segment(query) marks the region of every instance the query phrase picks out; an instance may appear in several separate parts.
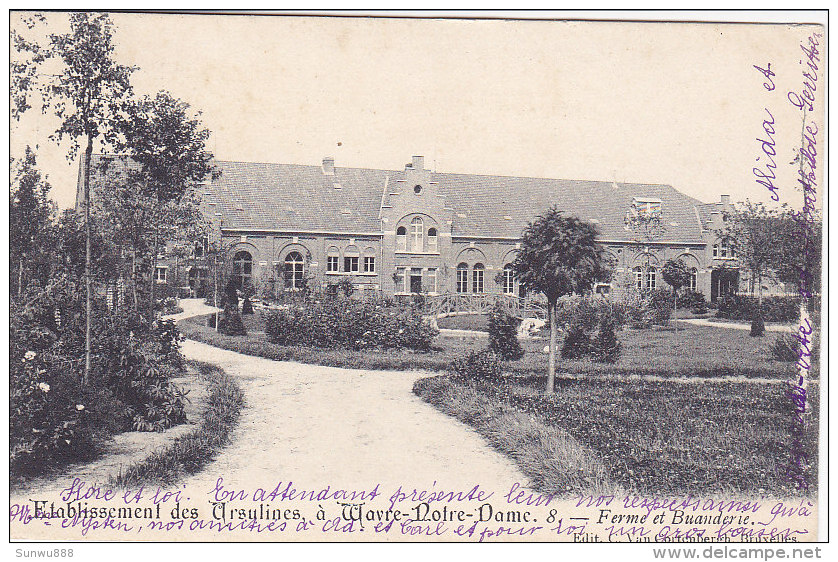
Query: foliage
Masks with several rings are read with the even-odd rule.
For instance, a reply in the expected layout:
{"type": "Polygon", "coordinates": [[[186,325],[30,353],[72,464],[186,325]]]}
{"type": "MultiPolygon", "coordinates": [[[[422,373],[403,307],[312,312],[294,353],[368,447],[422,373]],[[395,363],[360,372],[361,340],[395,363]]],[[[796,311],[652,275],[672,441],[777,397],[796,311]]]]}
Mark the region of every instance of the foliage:
{"type": "Polygon", "coordinates": [[[588,356],[592,350],[591,334],[580,324],[571,325],[568,330],[562,345],[561,353],[561,357],[565,359],[576,359],[588,356]]]}
{"type": "Polygon", "coordinates": [[[517,336],[517,321],[506,312],[498,302],[489,315],[488,325],[489,343],[489,349],[502,358],[508,360],[517,360],[524,356],[524,351],[519,342],[517,336]]]}
{"type": "Polygon", "coordinates": [[[574,293],[583,294],[589,291],[594,281],[610,276],[604,249],[596,242],[600,232],[596,226],[574,217],[566,217],[554,206],[527,225],[522,235],[521,247],[512,264],[512,268],[522,288],[542,293],[547,297],[551,332],[548,369],[547,392],[552,392],[555,377],[556,335],[556,325],[553,319],[559,297],[574,293]]]}
{"type": "Polygon", "coordinates": [[[209,387],[207,405],[201,416],[200,426],[185,436],[179,438],[167,448],[153,453],[138,463],[131,465],[111,481],[114,488],[121,488],[151,482],[158,484],[172,484],[187,475],[195,473],[212,461],[220,449],[229,442],[231,433],[237,422],[244,403],[244,394],[234,378],[227,375],[220,369],[211,365],[199,363],[194,366],[199,370],[201,378],[207,381],[209,387]]]}
{"type": "Polygon", "coordinates": [[[754,315],[751,324],[750,331],[750,335],[754,337],[759,337],[765,334],[765,327],[763,319],[761,314],[758,313],[754,315]]]}
{"type": "Polygon", "coordinates": [[[458,377],[466,379],[476,379],[497,380],[501,378],[503,374],[502,363],[502,358],[491,350],[481,350],[479,351],[470,351],[466,356],[453,361],[449,369],[450,373],[458,377]]]}
{"type": "Polygon", "coordinates": [[[230,336],[243,336],[247,334],[247,331],[240,314],[236,305],[228,301],[225,307],[219,323],[219,331],[223,334],[230,336]]]}
{"type": "Polygon", "coordinates": [[[682,259],[669,259],[664,265],[661,271],[664,281],[672,287],[676,293],[683,287],[689,284],[690,278],[690,272],[682,259]]]}
{"type": "MultiPolygon", "coordinates": [[[[775,296],[777,297],[764,297],[762,302],[761,315],[763,320],[769,322],[793,322],[798,319],[800,310],[800,300],[795,297],[775,296]]],[[[718,306],[717,317],[731,320],[748,321],[752,320],[759,307],[757,298],[744,295],[733,294],[718,300],[718,306]]],[[[819,299],[813,299],[812,304],[817,308],[819,299]]]]}
{"type": "Polygon", "coordinates": [[[622,349],[622,344],[617,340],[615,321],[612,315],[602,316],[598,332],[592,341],[591,349],[594,360],[613,364],[618,360],[622,349]]]}
{"type": "Polygon", "coordinates": [[[55,238],[54,219],[55,207],[49,198],[50,185],[37,168],[35,152],[27,145],[24,158],[13,163],[9,202],[9,242],[10,284],[11,292],[19,297],[28,283],[33,282],[41,286],[45,285],[48,279],[52,257],[49,249],[54,248],[55,238]]]}
{"type": "Polygon", "coordinates": [[[284,308],[268,312],[265,316],[265,330],[269,341],[284,345],[303,345],[322,348],[343,347],[354,349],[401,348],[427,352],[439,331],[432,328],[416,308],[380,302],[362,301],[349,298],[327,297],[321,300],[312,300],[296,305],[288,305],[284,308]]]}
{"type": "Polygon", "coordinates": [[[183,362],[179,349],[180,335],[172,322],[165,322],[150,329],[134,314],[109,315],[98,302],[94,310],[93,360],[88,385],[80,384],[84,369],[84,342],[85,303],[78,281],[68,276],[59,276],[43,289],[29,288],[21,299],[11,302],[10,375],[12,422],[10,461],[14,473],[40,472],[55,464],[86,458],[95,453],[98,442],[114,433],[131,429],[144,431],[164,429],[185,420],[183,405],[184,395],[171,379],[182,372],[183,362]]]}

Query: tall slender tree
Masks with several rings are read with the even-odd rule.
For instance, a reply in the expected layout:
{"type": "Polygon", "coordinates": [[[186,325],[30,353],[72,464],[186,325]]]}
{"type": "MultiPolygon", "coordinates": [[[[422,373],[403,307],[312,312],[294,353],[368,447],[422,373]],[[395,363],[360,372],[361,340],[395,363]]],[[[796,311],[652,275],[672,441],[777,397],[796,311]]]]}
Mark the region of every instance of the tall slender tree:
{"type": "Polygon", "coordinates": [[[542,293],[547,297],[550,326],[550,337],[547,393],[554,393],[557,343],[556,307],[560,296],[587,292],[595,281],[603,275],[606,264],[603,248],[596,241],[599,232],[596,226],[574,217],[565,216],[554,206],[526,227],[522,235],[521,248],[512,264],[513,269],[521,285],[527,289],[542,293]]]}
{"type": "Polygon", "coordinates": [[[175,223],[170,213],[186,209],[181,206],[196,185],[207,178],[214,171],[211,162],[213,156],[205,146],[211,132],[202,126],[199,115],[193,115],[188,104],[163,91],[152,97],[146,96],[127,105],[126,116],[122,126],[126,147],[132,159],[140,165],[133,174],[133,183],[152,203],[151,275],[149,281],[148,317],[150,321],[154,319],[155,293],[155,277],[161,237],[161,225],[165,222],[170,225],[175,223]]]}
{"type": "Polygon", "coordinates": [[[24,39],[21,35],[13,32],[13,41],[18,53],[30,55],[12,67],[14,90],[13,116],[17,117],[31,107],[32,95],[39,94],[43,113],[51,112],[62,121],[52,138],[57,141],[69,140],[68,159],[74,159],[82,143],[85,147],[82,163],[82,203],[84,211],[86,257],[85,262],[86,319],[85,338],[85,366],[83,382],[87,383],[91,365],[91,324],[93,293],[91,267],[90,167],[94,144],[115,142],[117,135],[114,120],[131,91],[130,76],[134,68],[120,64],[114,58],[114,28],[110,17],[105,13],[75,12],[69,14],[70,32],[49,35],[45,45],[24,39]]]}
{"type": "Polygon", "coordinates": [[[49,253],[53,247],[55,206],[49,198],[50,185],[38,170],[35,151],[27,145],[24,157],[20,160],[12,162],[13,173],[10,188],[9,214],[10,258],[10,287],[14,288],[13,292],[19,299],[28,282],[33,279],[45,280],[49,272],[49,253]]]}

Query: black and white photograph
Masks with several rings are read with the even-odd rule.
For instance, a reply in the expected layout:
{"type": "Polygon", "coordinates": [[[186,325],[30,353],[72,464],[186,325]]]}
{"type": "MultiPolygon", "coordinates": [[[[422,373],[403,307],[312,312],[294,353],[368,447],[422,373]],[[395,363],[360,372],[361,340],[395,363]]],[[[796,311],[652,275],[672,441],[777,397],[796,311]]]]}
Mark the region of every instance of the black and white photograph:
{"type": "Polygon", "coordinates": [[[81,557],[86,544],[107,542],[112,556],[124,556],[115,543],[574,543],[574,557],[603,552],[604,543],[644,543],[641,558],[820,558],[827,535],[826,11],[770,12],[429,12],[185,12],[10,10],[9,389],[9,533],[15,557],[81,557]]]}

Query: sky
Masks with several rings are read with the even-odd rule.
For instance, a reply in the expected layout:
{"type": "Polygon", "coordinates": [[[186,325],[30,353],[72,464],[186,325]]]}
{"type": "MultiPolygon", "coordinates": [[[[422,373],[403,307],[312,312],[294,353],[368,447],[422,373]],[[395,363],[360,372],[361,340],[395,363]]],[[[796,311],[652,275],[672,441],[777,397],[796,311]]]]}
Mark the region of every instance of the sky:
{"type": "MultiPolygon", "coordinates": [[[[801,113],[786,100],[787,91],[803,88],[800,46],[816,28],[779,25],[640,23],[275,16],[162,15],[114,13],[118,61],[141,68],[133,76],[134,90],[141,95],[167,90],[193,107],[213,134],[208,146],[218,159],[319,165],[324,156],[334,156],[337,166],[400,169],[414,155],[424,155],[428,166],[436,171],[668,184],[701,201],[718,201],[720,195],[770,202],[768,189],[756,183],[752,168],[766,159],[760,140],[767,140],[763,122],[772,115],[780,200],[800,207],[795,167],[790,164],[800,137],[801,113]],[[765,77],[752,67],[771,65],[775,91],[764,89],[765,77]]],[[[63,208],[73,205],[79,162],[67,162],[66,148],[47,139],[58,123],[34,109],[12,127],[10,151],[19,156],[26,144],[38,144],[39,164],[48,173],[56,202],[63,208]]],[[[822,90],[817,91],[818,106],[809,119],[821,125],[820,141],[824,140],[822,90]]],[[[48,28],[56,33],[65,30],[65,14],[49,13],[48,28]]]]}

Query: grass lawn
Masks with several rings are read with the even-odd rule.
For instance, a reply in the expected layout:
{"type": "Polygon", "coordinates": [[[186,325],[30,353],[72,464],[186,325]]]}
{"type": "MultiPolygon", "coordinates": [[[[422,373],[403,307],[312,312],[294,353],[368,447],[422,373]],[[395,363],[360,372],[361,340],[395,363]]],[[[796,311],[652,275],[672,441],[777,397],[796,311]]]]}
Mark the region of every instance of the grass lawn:
{"type": "MultiPolygon", "coordinates": [[[[441,376],[417,380],[413,392],[439,409],[475,428],[496,448],[511,457],[531,480],[531,485],[541,492],[565,494],[580,493],[703,494],[749,494],[781,497],[800,494],[787,475],[792,443],[792,404],[781,384],[714,382],[560,380],[553,396],[543,394],[544,378],[505,379],[501,382],[471,381],[441,376]]],[[[802,437],[803,449],[813,464],[803,472],[808,483],[817,484],[817,386],[809,400],[812,413],[802,437]]]]}
{"type": "Polygon", "coordinates": [[[465,315],[456,315],[437,319],[437,324],[439,328],[448,329],[455,329],[488,332],[488,316],[484,314],[469,314],[465,315]]]}
{"type": "MultiPolygon", "coordinates": [[[[772,360],[769,347],[778,335],[770,334],[760,338],[751,338],[747,331],[700,326],[685,325],[676,333],[670,329],[624,330],[617,333],[623,347],[622,355],[616,364],[597,363],[586,360],[558,360],[559,375],[617,376],[704,377],[741,376],[749,378],[789,378],[793,371],[792,364],[772,360]]],[[[244,315],[243,320],[248,330],[248,336],[225,336],[206,326],[206,317],[191,318],[180,322],[180,329],[189,338],[226,349],[277,360],[288,360],[331,366],[365,369],[446,371],[451,362],[471,350],[487,346],[486,339],[437,338],[433,351],[424,353],[407,350],[372,350],[326,349],[297,346],[281,346],[267,341],[260,313],[252,315],[244,315]]],[[[538,376],[546,373],[548,357],[542,350],[548,344],[545,339],[521,341],[526,353],[523,359],[508,363],[508,371],[519,375],[538,376]]],[[[817,379],[818,363],[812,367],[812,377],[817,379]]]]}

